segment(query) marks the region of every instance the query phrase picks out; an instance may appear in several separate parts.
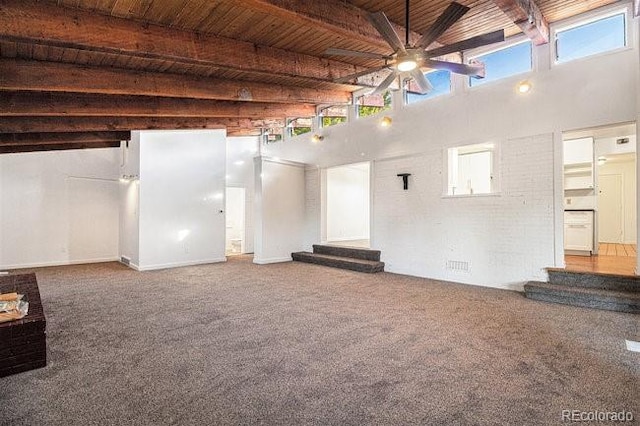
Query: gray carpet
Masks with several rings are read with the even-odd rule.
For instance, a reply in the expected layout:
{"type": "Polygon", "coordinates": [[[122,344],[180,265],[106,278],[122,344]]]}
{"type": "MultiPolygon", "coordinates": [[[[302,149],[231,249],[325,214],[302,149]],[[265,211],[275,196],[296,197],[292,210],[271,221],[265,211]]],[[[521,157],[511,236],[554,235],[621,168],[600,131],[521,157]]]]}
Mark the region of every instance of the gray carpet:
{"type": "Polygon", "coordinates": [[[321,424],[344,425],[381,424],[506,424],[521,425],[562,424],[561,410],[628,410],[640,419],[640,354],[625,351],[624,338],[640,340],[640,316],[530,301],[519,293],[432,281],[384,273],[371,275],[299,263],[256,266],[246,258],[233,258],[228,263],[140,273],[115,263],[38,269],[37,273],[48,323],[49,364],[46,368],[0,379],[0,425],[122,425],[321,424]]]}

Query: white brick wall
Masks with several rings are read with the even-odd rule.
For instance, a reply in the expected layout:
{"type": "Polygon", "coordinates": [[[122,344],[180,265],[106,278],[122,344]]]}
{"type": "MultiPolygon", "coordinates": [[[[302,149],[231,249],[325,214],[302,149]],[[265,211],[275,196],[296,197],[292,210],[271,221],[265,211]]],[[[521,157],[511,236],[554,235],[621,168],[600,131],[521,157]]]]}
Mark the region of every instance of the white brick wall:
{"type": "Polygon", "coordinates": [[[317,244],[321,242],[321,234],[320,230],[321,222],[321,173],[319,168],[307,168],[305,171],[305,221],[303,245],[305,251],[312,251],[312,245],[317,244]]]}
{"type": "Polygon", "coordinates": [[[501,193],[496,195],[458,198],[443,197],[444,163],[442,150],[434,150],[417,156],[376,162],[374,177],[374,224],[373,231],[376,248],[381,250],[388,271],[495,287],[520,289],[523,282],[533,279],[545,279],[543,268],[553,265],[553,138],[551,134],[505,141],[500,144],[501,193]],[[448,260],[468,262],[470,268],[468,273],[448,270],[445,266],[448,260]],[[411,173],[408,192],[402,189],[402,182],[397,173],[411,173]]]}

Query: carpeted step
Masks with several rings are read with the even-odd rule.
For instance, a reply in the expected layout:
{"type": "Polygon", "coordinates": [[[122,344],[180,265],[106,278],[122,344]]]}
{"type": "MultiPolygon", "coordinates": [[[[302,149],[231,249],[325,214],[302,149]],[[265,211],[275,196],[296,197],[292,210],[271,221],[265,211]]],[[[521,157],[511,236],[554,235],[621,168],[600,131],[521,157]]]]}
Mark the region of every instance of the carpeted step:
{"type": "Polygon", "coordinates": [[[313,253],[317,254],[352,258],[379,262],[381,253],[379,250],[375,250],[360,248],[355,248],[339,246],[325,245],[313,244],[313,253]]]}
{"type": "Polygon", "coordinates": [[[618,291],[595,288],[589,288],[531,281],[524,285],[526,297],[531,299],[576,306],[623,312],[640,314],[640,293],[625,291],[618,291]]]}
{"type": "Polygon", "coordinates": [[[368,273],[384,272],[384,263],[379,261],[374,261],[370,260],[345,257],[323,254],[304,252],[291,253],[293,260],[338,268],[368,273]]]}
{"type": "Polygon", "coordinates": [[[568,271],[564,269],[556,268],[547,268],[549,279],[549,283],[565,286],[598,289],[602,289],[615,291],[632,292],[640,293],[640,277],[601,273],[582,272],[568,271]]]}

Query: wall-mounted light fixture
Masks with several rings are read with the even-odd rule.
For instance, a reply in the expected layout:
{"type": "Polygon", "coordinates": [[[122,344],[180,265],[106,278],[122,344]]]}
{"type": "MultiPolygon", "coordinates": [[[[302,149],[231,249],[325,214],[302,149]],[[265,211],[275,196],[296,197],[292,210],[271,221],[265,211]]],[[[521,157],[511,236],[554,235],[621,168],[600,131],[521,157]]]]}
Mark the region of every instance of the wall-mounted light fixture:
{"type": "Polygon", "coordinates": [[[324,138],[324,136],[316,134],[314,134],[311,139],[313,143],[317,143],[323,140],[324,138]]]}
{"type": "Polygon", "coordinates": [[[380,126],[383,127],[390,127],[392,123],[392,118],[388,116],[384,116],[380,121],[380,126]]]}
{"type": "Polygon", "coordinates": [[[532,88],[532,84],[528,81],[527,82],[526,80],[521,82],[517,85],[517,89],[518,93],[520,93],[524,94],[529,92],[532,88]]]}
{"type": "Polygon", "coordinates": [[[119,181],[124,183],[133,181],[138,179],[139,177],[138,175],[130,174],[131,175],[124,174],[120,177],[119,181]]]}

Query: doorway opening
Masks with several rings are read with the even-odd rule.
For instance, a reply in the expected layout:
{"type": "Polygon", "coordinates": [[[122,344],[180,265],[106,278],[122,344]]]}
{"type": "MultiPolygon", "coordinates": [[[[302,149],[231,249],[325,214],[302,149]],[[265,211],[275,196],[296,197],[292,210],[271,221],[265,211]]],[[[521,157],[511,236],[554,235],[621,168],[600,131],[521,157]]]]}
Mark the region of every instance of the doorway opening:
{"type": "Polygon", "coordinates": [[[566,270],[627,275],[635,275],[637,254],[636,157],[636,144],[635,123],[616,125],[563,133],[564,173],[564,245],[566,270]]]}
{"type": "Polygon", "coordinates": [[[225,255],[237,255],[245,253],[245,188],[235,187],[226,187],[226,222],[225,245],[225,255]]]}
{"type": "Polygon", "coordinates": [[[326,172],[326,243],[335,245],[366,248],[370,248],[370,163],[365,162],[329,168],[326,172]]]}

